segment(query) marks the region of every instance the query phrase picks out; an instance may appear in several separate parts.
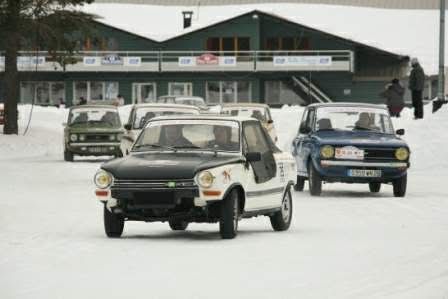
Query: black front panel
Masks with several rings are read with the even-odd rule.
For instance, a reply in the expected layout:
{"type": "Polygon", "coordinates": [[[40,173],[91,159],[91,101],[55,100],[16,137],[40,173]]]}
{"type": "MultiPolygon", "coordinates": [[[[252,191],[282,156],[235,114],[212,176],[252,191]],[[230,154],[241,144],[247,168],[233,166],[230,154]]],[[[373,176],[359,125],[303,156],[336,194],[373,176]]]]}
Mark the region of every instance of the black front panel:
{"type": "Polygon", "coordinates": [[[110,140],[110,134],[105,135],[103,134],[86,134],[85,137],[85,142],[104,142],[113,141],[115,140],[110,140]]]}

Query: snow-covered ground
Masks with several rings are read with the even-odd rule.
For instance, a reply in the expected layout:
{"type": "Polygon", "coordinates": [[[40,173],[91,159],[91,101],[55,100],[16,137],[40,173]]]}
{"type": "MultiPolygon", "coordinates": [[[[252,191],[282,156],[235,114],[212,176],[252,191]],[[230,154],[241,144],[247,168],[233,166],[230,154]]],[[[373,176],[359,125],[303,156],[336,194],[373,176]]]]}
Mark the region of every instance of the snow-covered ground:
{"type": "MultiPolygon", "coordinates": [[[[433,116],[427,111],[425,120],[413,121],[410,110],[405,111],[402,119],[395,121],[396,128],[406,128],[405,138],[412,148],[412,167],[409,173],[408,195],[403,199],[393,198],[391,187],[386,186],[381,193],[372,195],[364,185],[325,184],[322,198],[311,198],[307,192],[294,193],[294,217],[291,230],[277,234],[271,230],[268,219],[260,218],[241,221],[238,239],[224,241],[219,238],[218,225],[192,224],[186,232],[171,232],[167,224],[127,223],[123,239],[106,239],[102,225],[102,207],[95,199],[92,178],[103,159],[78,159],[72,164],[62,160],[62,125],[68,111],[63,109],[35,107],[30,130],[26,136],[0,136],[0,298],[273,298],[448,298],[448,191],[444,185],[448,177],[447,139],[448,111],[446,107],[433,116]]],[[[273,111],[282,149],[289,149],[290,142],[297,130],[302,107],[286,107],[273,111]]],[[[22,128],[28,119],[29,105],[20,108],[22,128]]]]}

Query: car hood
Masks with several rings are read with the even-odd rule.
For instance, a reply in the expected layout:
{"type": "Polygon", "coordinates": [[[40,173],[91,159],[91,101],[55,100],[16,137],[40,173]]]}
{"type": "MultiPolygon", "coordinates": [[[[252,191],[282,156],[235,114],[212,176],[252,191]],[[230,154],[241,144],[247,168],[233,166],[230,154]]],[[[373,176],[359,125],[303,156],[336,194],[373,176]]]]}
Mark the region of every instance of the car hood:
{"type": "Polygon", "coordinates": [[[387,147],[394,147],[407,146],[406,142],[394,135],[378,133],[374,132],[356,131],[322,131],[317,133],[313,136],[322,144],[339,145],[364,146],[387,147]]]}
{"type": "Polygon", "coordinates": [[[240,156],[216,156],[212,153],[173,153],[175,152],[163,153],[157,152],[155,153],[134,153],[123,158],[113,160],[102,165],[101,168],[111,173],[115,178],[122,179],[152,179],[156,180],[175,179],[192,179],[198,171],[232,163],[238,163],[244,159],[240,156]]]}

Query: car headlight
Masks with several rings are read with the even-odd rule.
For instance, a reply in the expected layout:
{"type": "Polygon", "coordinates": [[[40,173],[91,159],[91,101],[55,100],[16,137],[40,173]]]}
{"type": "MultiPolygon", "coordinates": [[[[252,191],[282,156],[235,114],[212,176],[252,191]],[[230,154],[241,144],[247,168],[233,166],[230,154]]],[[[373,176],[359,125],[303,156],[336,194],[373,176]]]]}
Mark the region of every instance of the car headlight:
{"type": "Polygon", "coordinates": [[[329,145],[324,145],[326,146],[321,147],[320,153],[322,158],[328,159],[333,158],[335,151],[333,146],[329,145]]]}
{"type": "Polygon", "coordinates": [[[84,135],[79,135],[79,140],[81,141],[85,141],[86,136],[84,135]]]}
{"type": "Polygon", "coordinates": [[[406,148],[402,147],[395,150],[395,156],[398,160],[403,161],[408,159],[409,157],[409,152],[406,148]]]}
{"type": "Polygon", "coordinates": [[[113,180],[113,176],[109,173],[108,172],[103,170],[99,170],[95,175],[94,180],[96,186],[101,189],[105,189],[109,187],[112,184],[113,180]]]}
{"type": "Polygon", "coordinates": [[[214,181],[215,177],[208,171],[202,171],[198,176],[198,183],[201,187],[206,188],[207,188],[211,187],[214,181]]]}
{"type": "Polygon", "coordinates": [[[75,134],[71,134],[70,136],[70,140],[73,142],[77,141],[78,140],[78,136],[75,134]]]}

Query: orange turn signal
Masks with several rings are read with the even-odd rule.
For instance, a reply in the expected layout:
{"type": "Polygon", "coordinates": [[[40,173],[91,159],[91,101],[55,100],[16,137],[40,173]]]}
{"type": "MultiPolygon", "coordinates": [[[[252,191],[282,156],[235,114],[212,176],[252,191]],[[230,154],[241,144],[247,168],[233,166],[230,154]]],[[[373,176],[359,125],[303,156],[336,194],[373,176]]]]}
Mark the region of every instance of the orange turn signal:
{"type": "Polygon", "coordinates": [[[106,190],[96,190],[96,192],[95,192],[97,196],[108,196],[108,191],[106,190]]]}
{"type": "Polygon", "coordinates": [[[221,195],[221,191],[209,190],[205,190],[207,191],[203,191],[204,196],[219,196],[221,195]]]}

